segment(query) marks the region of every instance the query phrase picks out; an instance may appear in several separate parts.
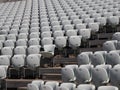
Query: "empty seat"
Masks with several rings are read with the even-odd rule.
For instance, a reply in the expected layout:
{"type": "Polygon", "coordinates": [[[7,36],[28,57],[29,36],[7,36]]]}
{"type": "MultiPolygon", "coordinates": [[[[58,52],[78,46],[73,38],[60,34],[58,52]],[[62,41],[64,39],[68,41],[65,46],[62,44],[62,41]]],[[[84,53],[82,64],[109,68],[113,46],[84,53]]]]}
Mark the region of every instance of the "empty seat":
{"type": "Polygon", "coordinates": [[[98,32],[99,30],[99,23],[91,23],[91,21],[88,25],[88,26],[91,30],[93,32],[98,32]]]}
{"type": "Polygon", "coordinates": [[[91,64],[90,56],[92,53],[93,52],[85,53],[84,52],[80,54],[77,56],[78,65],[87,64],[91,64]]]}
{"type": "Polygon", "coordinates": [[[80,30],[81,29],[86,29],[86,24],[85,24],[79,23],[81,24],[76,24],[75,28],[76,26],[76,29],[80,30]]]}
{"type": "Polygon", "coordinates": [[[56,90],[73,90],[74,87],[75,89],[76,85],[73,83],[62,83],[61,85],[56,88],[56,90]]]}
{"type": "Polygon", "coordinates": [[[7,35],[7,40],[11,40],[16,41],[16,39],[17,39],[15,34],[11,34],[7,35]]]}
{"type": "Polygon", "coordinates": [[[117,40],[120,41],[120,32],[117,32],[113,34],[112,38],[113,40],[117,40]]]}
{"type": "Polygon", "coordinates": [[[2,66],[3,65],[10,66],[10,56],[6,55],[1,55],[0,58],[0,65],[2,66]]]}
{"type": "Polygon", "coordinates": [[[0,35],[0,41],[3,42],[6,40],[6,36],[4,35],[0,35]]]}
{"type": "Polygon", "coordinates": [[[60,84],[56,81],[48,81],[43,85],[41,86],[41,90],[56,90],[56,87],[60,84]]]}
{"type": "Polygon", "coordinates": [[[100,86],[100,88],[99,86],[97,90],[119,90],[118,87],[114,86],[100,86]]]}
{"type": "Polygon", "coordinates": [[[83,89],[88,90],[95,90],[95,85],[89,84],[81,84],[77,86],[77,88],[72,89],[74,90],[76,90],[79,89],[77,90],[81,89],[85,90],[83,89]]]}
{"type": "Polygon", "coordinates": [[[104,68],[96,67],[97,68],[93,68],[92,71],[92,75],[93,79],[92,77],[93,82],[95,85],[97,87],[101,85],[105,85],[109,83],[109,77],[107,72],[104,68]]]}
{"type": "Polygon", "coordinates": [[[45,45],[53,44],[53,38],[51,37],[52,38],[48,37],[46,37],[41,40],[41,44],[44,46],[45,45]]]}
{"type": "Polygon", "coordinates": [[[90,83],[92,79],[92,78],[88,69],[83,67],[80,67],[75,69],[75,74],[77,83],[81,84],[85,83],[83,84],[87,83],[90,83]]]}
{"type": "Polygon", "coordinates": [[[29,46],[34,45],[40,45],[40,39],[38,38],[31,38],[28,42],[28,44],[29,46]]]}
{"type": "Polygon", "coordinates": [[[120,63],[120,58],[119,53],[115,52],[109,52],[106,56],[106,62],[111,65],[113,66],[120,63]]]}
{"type": "Polygon", "coordinates": [[[41,34],[41,38],[47,37],[51,37],[51,32],[49,31],[45,31],[47,32],[42,32],[41,34]]]}
{"type": "MultiPolygon", "coordinates": [[[[32,73],[33,77],[36,77],[36,73],[35,73],[38,67],[39,68],[40,67],[41,55],[42,54],[31,54],[29,55],[28,55],[26,60],[27,68],[33,71],[33,75],[32,73]]],[[[25,77],[27,73],[26,74],[26,69],[25,72],[25,77]]],[[[29,75],[29,72],[28,73],[29,75]]]]}
{"type": "Polygon", "coordinates": [[[54,31],[58,31],[62,30],[62,26],[58,25],[54,26],[52,28],[53,33],[54,31]]]}
{"type": "Polygon", "coordinates": [[[77,36],[77,30],[67,30],[65,34],[67,34],[65,35],[69,37],[72,36],[77,36]]]}
{"type": "Polygon", "coordinates": [[[43,32],[50,31],[50,27],[48,26],[44,26],[42,27],[41,28],[41,32],[43,32]]]}
{"type": "Polygon", "coordinates": [[[14,54],[21,54],[26,55],[26,47],[24,46],[16,46],[18,47],[14,48],[14,54]]]}
{"type": "Polygon", "coordinates": [[[4,43],[4,47],[9,47],[14,48],[15,46],[15,42],[12,40],[6,40],[4,43]]]}
{"type": "Polygon", "coordinates": [[[28,54],[39,54],[40,52],[41,46],[39,45],[32,45],[28,47],[27,50],[28,54]]]}
{"type": "Polygon", "coordinates": [[[114,45],[118,42],[114,40],[115,41],[106,41],[103,45],[103,49],[107,51],[116,50],[116,46],[114,45]]]}
{"type": "Polygon", "coordinates": [[[1,49],[1,54],[3,55],[7,55],[12,56],[13,54],[13,48],[11,47],[5,47],[1,49]]]}
{"type": "Polygon", "coordinates": [[[63,67],[61,71],[62,77],[62,81],[65,82],[74,82],[76,79],[74,72],[75,69],[79,67],[76,65],[68,65],[64,67],[64,69],[63,67]]]}
{"type": "Polygon", "coordinates": [[[34,32],[30,34],[29,36],[30,40],[32,38],[41,38],[39,36],[41,35],[37,32],[34,32]]]}
{"type": "Polygon", "coordinates": [[[68,40],[69,44],[69,48],[70,47],[74,49],[80,46],[81,44],[81,40],[82,36],[70,36],[68,40]]]}
{"type": "Polygon", "coordinates": [[[42,85],[44,84],[44,81],[40,80],[34,80],[34,82],[33,80],[31,84],[30,82],[27,86],[27,89],[30,90],[40,90],[42,85]]]}
{"type": "Polygon", "coordinates": [[[106,65],[102,64],[100,65],[95,66],[97,67],[104,68],[107,72],[110,79],[110,71],[112,67],[112,65],[108,64],[104,64],[106,65]]]}
{"type": "Polygon", "coordinates": [[[30,33],[37,32],[38,33],[40,28],[38,27],[33,27],[30,29],[30,33]]]}
{"type": "Polygon", "coordinates": [[[58,49],[64,49],[62,48],[66,47],[67,43],[67,37],[61,36],[59,36],[55,38],[55,44],[58,49]]]}
{"type": "Polygon", "coordinates": [[[21,28],[19,31],[19,33],[24,33],[28,34],[29,33],[29,29],[27,28],[21,28]]]}
{"type": "Polygon", "coordinates": [[[83,20],[81,19],[75,19],[71,22],[74,22],[72,23],[76,25],[81,23],[82,25],[83,20]]]}
{"type": "Polygon", "coordinates": [[[18,72],[16,73],[15,73],[17,77],[15,77],[13,78],[18,78],[22,77],[22,73],[20,72],[24,72],[20,69],[23,68],[25,65],[25,56],[23,55],[14,55],[11,60],[11,64],[12,62],[11,67],[10,69],[9,67],[8,74],[9,72],[9,77],[12,77],[13,73],[12,72],[12,68],[16,70],[18,72]],[[18,75],[19,76],[17,76],[17,75],[18,75]]]}
{"type": "Polygon", "coordinates": [[[107,18],[105,17],[98,17],[94,20],[100,23],[100,27],[102,27],[106,25],[107,23],[107,18]]]}
{"type": "Polygon", "coordinates": [[[113,67],[110,71],[110,81],[111,79],[110,84],[111,84],[118,87],[119,88],[120,88],[119,85],[120,75],[119,77],[120,71],[120,67],[113,67]],[[116,78],[115,79],[115,77],[116,77],[116,78]]]}
{"type": "Polygon", "coordinates": [[[90,23],[94,23],[94,18],[86,18],[82,21],[84,21],[84,23],[89,24],[90,23]]]}
{"type": "Polygon", "coordinates": [[[18,39],[16,42],[16,46],[27,46],[27,40],[25,39],[18,39]]]}
{"type": "Polygon", "coordinates": [[[39,52],[41,53],[43,57],[48,58],[50,58],[54,56],[55,47],[57,47],[53,44],[47,44],[43,46],[44,51],[39,52]]]}
{"type": "Polygon", "coordinates": [[[3,46],[3,44],[0,40],[0,50],[3,46]]]}
{"type": "Polygon", "coordinates": [[[111,16],[107,19],[109,20],[107,21],[110,26],[111,24],[114,28],[114,26],[119,24],[119,17],[117,16],[111,16]]]}
{"type": "Polygon", "coordinates": [[[28,34],[24,33],[20,33],[18,36],[18,39],[26,39],[27,41],[28,37],[28,34]]]}
{"type": "Polygon", "coordinates": [[[105,64],[105,60],[103,55],[100,53],[95,53],[90,56],[91,64],[95,65],[94,66],[102,64],[105,64]]]}
{"type": "Polygon", "coordinates": [[[54,31],[53,34],[54,39],[55,38],[60,36],[64,36],[64,31],[60,30],[62,31],[54,31]]]}
{"type": "Polygon", "coordinates": [[[13,34],[18,35],[18,30],[16,29],[11,29],[9,32],[9,34],[13,34]]]}
{"type": "Polygon", "coordinates": [[[7,73],[5,67],[4,66],[0,66],[0,73],[1,71],[0,75],[0,79],[5,79],[7,77],[7,73]]]}
{"type": "Polygon", "coordinates": [[[63,23],[64,27],[63,27],[65,31],[69,30],[74,29],[74,26],[70,24],[65,25],[63,23]]]}
{"type": "Polygon", "coordinates": [[[81,36],[82,36],[83,40],[86,39],[84,40],[89,39],[90,39],[91,35],[91,29],[81,29],[79,30],[78,31],[81,36]]]}

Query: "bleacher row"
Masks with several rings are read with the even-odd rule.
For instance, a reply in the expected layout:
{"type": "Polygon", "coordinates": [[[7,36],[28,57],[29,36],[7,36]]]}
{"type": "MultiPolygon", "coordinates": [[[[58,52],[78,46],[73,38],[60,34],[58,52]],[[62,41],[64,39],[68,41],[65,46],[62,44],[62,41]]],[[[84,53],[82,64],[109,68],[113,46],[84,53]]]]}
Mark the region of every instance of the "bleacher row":
{"type": "MultiPolygon", "coordinates": [[[[103,75],[103,77],[96,79],[104,80],[104,74],[101,73],[102,72],[108,74],[107,70],[103,68],[97,68],[97,65],[107,65],[111,68],[110,72],[114,68],[116,64],[120,64],[119,38],[120,24],[120,0],[26,0],[12,1],[12,0],[4,3],[0,3],[0,72],[0,76],[2,79],[9,78],[9,79],[16,78],[29,78],[27,79],[36,78],[41,78],[41,66],[47,63],[50,67],[54,68],[54,58],[58,55],[65,57],[69,58],[68,56],[72,54],[74,55],[74,57],[78,56],[77,59],[78,61],[77,66],[81,66],[84,64],[88,64],[95,68],[91,69],[91,75],[93,69],[93,76],[94,72],[98,76],[96,71],[100,71],[101,76],[103,75]],[[82,48],[91,48],[95,40],[99,43],[95,44],[99,46],[100,37],[99,34],[103,33],[106,37],[110,33],[115,33],[113,36],[112,41],[106,41],[103,45],[103,51],[89,52],[82,52],[81,54],[82,48]],[[91,43],[89,42],[94,41],[91,43]]],[[[63,67],[61,70],[60,68],[61,74],[58,70],[57,74],[58,73],[62,75],[62,81],[65,82],[63,78],[65,77],[65,79],[69,78],[71,74],[74,75],[73,70],[69,72],[66,71],[65,72],[63,67]]],[[[85,75],[89,74],[89,70],[87,69],[87,74],[83,75],[86,71],[85,68],[85,72],[81,72],[80,74],[86,78],[89,78],[85,75]]],[[[80,67],[75,70],[79,77],[79,69],[80,67]]],[[[94,81],[94,75],[91,80],[92,74],[90,77],[90,82],[94,81]]],[[[108,76],[107,80],[109,83],[109,79],[112,78],[108,76]]],[[[97,81],[93,84],[97,87],[97,81]]],[[[74,79],[79,81],[75,76],[74,79]]],[[[117,77],[117,82],[120,77],[117,77]]],[[[81,80],[85,78],[81,77],[81,80]]],[[[89,80],[86,80],[87,84],[89,80]]],[[[38,88],[33,90],[39,90],[38,88]]],[[[102,49],[101,43],[100,46],[102,49]]],[[[66,70],[67,65],[65,69],[66,70]]],[[[99,47],[94,47],[97,48],[99,47]]],[[[118,86],[118,81],[117,84],[118,86]]],[[[34,89],[29,89],[32,90],[34,89]]],[[[46,90],[48,89],[43,89],[46,90]]],[[[68,89],[71,90],[73,89],[68,89]]]]}
{"type": "MultiPolygon", "coordinates": [[[[60,83],[56,81],[49,81],[45,82],[41,80],[35,80],[33,81],[31,82],[33,83],[28,84],[28,90],[96,90],[96,89],[95,85],[91,84],[81,84],[77,85],[74,83],[60,83]]],[[[113,86],[99,86],[97,90],[119,90],[117,87],[113,86]]]]}

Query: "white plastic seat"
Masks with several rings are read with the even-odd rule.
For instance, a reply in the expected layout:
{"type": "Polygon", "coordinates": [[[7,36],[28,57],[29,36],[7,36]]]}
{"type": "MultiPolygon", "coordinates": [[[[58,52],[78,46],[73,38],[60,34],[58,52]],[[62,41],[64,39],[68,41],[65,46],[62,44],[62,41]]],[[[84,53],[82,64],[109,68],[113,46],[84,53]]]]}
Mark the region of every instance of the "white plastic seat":
{"type": "Polygon", "coordinates": [[[98,90],[119,90],[118,87],[114,86],[100,86],[99,85],[98,90]]]}
{"type": "Polygon", "coordinates": [[[87,90],[95,90],[95,85],[89,84],[81,84],[77,86],[77,88],[72,89],[75,90],[80,90],[78,89],[87,90]]]}
{"type": "Polygon", "coordinates": [[[9,32],[9,34],[13,34],[18,35],[18,30],[16,29],[11,29],[9,32]]]}
{"type": "Polygon", "coordinates": [[[60,30],[62,31],[54,31],[53,34],[54,39],[55,38],[60,36],[64,36],[64,31],[60,30]]]}
{"type": "Polygon", "coordinates": [[[81,29],[86,29],[86,24],[85,24],[79,23],[81,24],[76,24],[76,29],[80,30],[81,29]]]}
{"type": "Polygon", "coordinates": [[[58,49],[62,49],[62,48],[66,47],[67,43],[67,38],[62,36],[59,36],[55,38],[55,44],[58,49]]]}
{"type": "Polygon", "coordinates": [[[41,86],[41,90],[56,90],[56,87],[60,84],[56,81],[48,81],[43,85],[41,86]]]}
{"type": "Polygon", "coordinates": [[[68,25],[64,25],[64,29],[65,31],[74,29],[74,26],[70,24],[66,24],[68,25]]]}
{"type": "Polygon", "coordinates": [[[30,40],[32,38],[40,38],[40,34],[36,32],[34,32],[30,34],[29,36],[30,40]]]}
{"type": "Polygon", "coordinates": [[[47,37],[51,37],[51,32],[49,31],[45,31],[47,32],[42,32],[41,34],[41,38],[47,37]]]}
{"type": "Polygon", "coordinates": [[[120,24],[119,23],[119,17],[117,16],[111,16],[107,19],[109,20],[107,21],[109,25],[113,25],[112,26],[120,24]]]}
{"type": "Polygon", "coordinates": [[[27,89],[30,90],[40,90],[42,85],[44,84],[44,81],[42,80],[33,80],[31,84],[30,82],[27,86],[27,89]]]}
{"type": "Polygon", "coordinates": [[[98,32],[99,30],[99,23],[89,23],[88,26],[91,30],[93,32],[98,32]]]}
{"type": "Polygon", "coordinates": [[[111,65],[113,66],[120,63],[120,58],[119,53],[115,52],[109,52],[106,56],[106,62],[111,65]]]}
{"type": "Polygon", "coordinates": [[[118,42],[115,40],[111,41],[106,41],[103,45],[103,49],[107,51],[116,50],[116,46],[114,45],[118,42]]]}
{"type": "Polygon", "coordinates": [[[79,35],[81,35],[83,39],[90,39],[91,35],[91,29],[80,29],[79,31],[78,29],[79,35]]]}
{"type": "Polygon", "coordinates": [[[11,60],[12,66],[17,69],[21,68],[21,67],[25,66],[25,56],[23,55],[14,55],[11,60]]]}
{"type": "Polygon", "coordinates": [[[53,33],[55,31],[57,31],[62,30],[62,26],[58,25],[54,26],[52,28],[53,33]]]}
{"type": "Polygon", "coordinates": [[[91,64],[90,55],[85,53],[82,53],[78,55],[77,58],[78,63],[79,67],[81,65],[87,64],[91,64]]]}
{"type": "Polygon", "coordinates": [[[28,37],[28,34],[24,33],[20,33],[18,36],[18,39],[26,39],[27,41],[28,37]]]}
{"type": "Polygon", "coordinates": [[[84,21],[84,23],[89,24],[90,23],[94,23],[94,18],[86,18],[82,21],[84,21]]]}
{"type": "Polygon", "coordinates": [[[15,46],[15,42],[12,40],[6,40],[4,43],[4,47],[10,47],[14,48],[15,46]]]}
{"type": "Polygon", "coordinates": [[[28,44],[29,46],[34,45],[40,45],[40,39],[38,38],[31,38],[28,42],[28,44]]]}
{"type": "Polygon", "coordinates": [[[25,39],[18,39],[16,42],[16,46],[27,46],[27,40],[25,39]]]}
{"type": "Polygon", "coordinates": [[[50,31],[50,27],[48,26],[44,26],[42,27],[41,28],[41,32],[43,32],[50,31]]]}
{"type": "Polygon", "coordinates": [[[77,36],[77,30],[67,30],[65,34],[67,34],[65,35],[69,37],[72,36],[77,36]]]}
{"type": "Polygon", "coordinates": [[[51,23],[51,27],[52,26],[60,25],[60,22],[58,21],[52,21],[51,23]]]}
{"type": "Polygon", "coordinates": [[[120,32],[117,32],[113,34],[112,38],[113,40],[117,40],[120,41],[120,32]]]}
{"type": "Polygon", "coordinates": [[[113,67],[110,71],[110,81],[111,79],[110,84],[111,84],[118,87],[119,88],[120,88],[119,85],[120,75],[119,77],[120,71],[120,67],[118,65],[117,67],[113,67]]]}
{"type": "Polygon", "coordinates": [[[106,25],[107,23],[107,18],[105,17],[99,17],[94,20],[97,22],[99,22],[100,26],[102,26],[102,27],[106,25]]]}
{"type": "Polygon", "coordinates": [[[82,67],[77,68],[75,70],[75,74],[77,83],[81,84],[90,83],[92,79],[91,76],[91,72],[90,74],[89,69],[82,67]]]}
{"type": "Polygon", "coordinates": [[[42,46],[46,45],[53,44],[53,38],[51,37],[52,38],[48,37],[46,37],[42,39],[41,42],[42,46]]]}
{"type": "Polygon", "coordinates": [[[4,66],[0,66],[0,73],[1,71],[0,75],[0,79],[5,79],[7,76],[6,68],[4,66]]]}
{"type": "Polygon", "coordinates": [[[29,33],[29,29],[27,28],[21,28],[19,31],[19,33],[24,33],[28,34],[29,33]]]}
{"type": "Polygon", "coordinates": [[[92,77],[93,82],[95,85],[97,87],[101,85],[108,84],[109,82],[109,77],[107,72],[104,68],[96,67],[97,68],[93,68],[92,71],[92,75],[93,79],[92,77]]]}
{"type": "Polygon", "coordinates": [[[103,55],[100,53],[95,53],[90,56],[91,62],[91,64],[95,65],[94,66],[98,65],[105,64],[105,60],[103,55]]]}
{"type": "Polygon", "coordinates": [[[7,55],[12,56],[13,54],[13,48],[11,47],[5,47],[1,49],[1,54],[3,55],[7,55]]]}
{"type": "Polygon", "coordinates": [[[38,33],[40,29],[40,27],[33,27],[30,29],[30,33],[37,32],[38,33]]]}
{"type": "Polygon", "coordinates": [[[41,46],[39,45],[32,45],[28,47],[27,50],[28,54],[39,54],[40,52],[41,46]]]}
{"type": "Polygon", "coordinates": [[[16,46],[18,47],[14,48],[14,53],[15,55],[19,54],[22,55],[26,55],[26,47],[24,46],[16,46]]]}
{"type": "Polygon", "coordinates": [[[69,44],[70,47],[74,49],[75,48],[79,47],[81,44],[81,40],[82,36],[70,36],[68,40],[69,44]]]}
{"type": "Polygon", "coordinates": [[[4,35],[0,35],[0,41],[3,42],[6,40],[6,36],[4,35]]]}
{"type": "Polygon", "coordinates": [[[55,45],[53,44],[44,44],[43,47],[44,51],[40,52],[41,53],[43,57],[50,58],[54,56],[55,45]]]}
{"type": "Polygon", "coordinates": [[[38,67],[40,66],[41,54],[31,54],[29,55],[28,55],[26,60],[27,66],[27,68],[34,70],[38,67]]]}
{"type": "Polygon", "coordinates": [[[61,71],[62,77],[62,81],[65,82],[71,82],[76,80],[76,78],[74,74],[74,69],[77,68],[77,65],[68,66],[70,65],[64,67],[64,69],[63,67],[61,71]]]}
{"type": "Polygon", "coordinates": [[[10,56],[8,55],[1,55],[0,58],[0,65],[2,66],[3,65],[10,66],[10,56]]]}
{"type": "Polygon", "coordinates": [[[74,90],[72,89],[76,87],[76,84],[72,83],[62,83],[61,85],[56,88],[56,90],[74,90]]]}
{"type": "Polygon", "coordinates": [[[16,39],[17,39],[15,34],[11,34],[7,35],[7,40],[11,40],[16,41],[16,39]]]}

